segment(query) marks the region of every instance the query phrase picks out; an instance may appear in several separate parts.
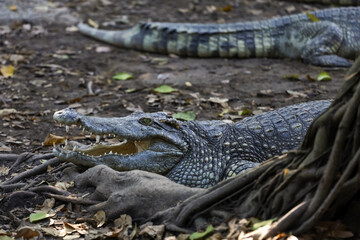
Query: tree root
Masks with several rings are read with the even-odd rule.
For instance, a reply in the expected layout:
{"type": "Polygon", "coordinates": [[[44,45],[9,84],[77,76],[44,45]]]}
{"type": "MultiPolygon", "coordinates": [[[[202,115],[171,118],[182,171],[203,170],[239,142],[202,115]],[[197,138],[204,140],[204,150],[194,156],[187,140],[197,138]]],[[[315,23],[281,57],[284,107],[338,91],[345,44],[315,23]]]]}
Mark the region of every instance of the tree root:
{"type": "Polygon", "coordinates": [[[15,183],[13,184],[9,184],[5,185],[7,184],[0,185],[0,189],[1,189],[5,192],[10,192],[16,189],[21,188],[27,185],[26,183],[15,183]]]}
{"type": "Polygon", "coordinates": [[[43,185],[41,186],[29,188],[29,192],[30,191],[38,193],[40,192],[43,193],[48,192],[46,193],[51,193],[59,195],[63,195],[67,196],[70,195],[68,191],[62,190],[59,189],[52,186],[47,185],[43,185]]]}
{"type": "Polygon", "coordinates": [[[6,181],[2,184],[0,186],[1,187],[5,185],[12,184],[16,183],[24,179],[47,171],[48,166],[55,165],[57,165],[62,162],[57,158],[53,158],[49,160],[40,165],[35,167],[35,168],[29,170],[22,173],[7,181],[6,181]]]}
{"type": "Polygon", "coordinates": [[[101,203],[101,201],[97,201],[88,199],[74,197],[70,196],[66,196],[55,194],[49,193],[45,193],[46,196],[54,198],[57,200],[64,202],[72,203],[73,204],[90,205],[95,205],[101,203]]]}
{"type": "Polygon", "coordinates": [[[301,234],[308,230],[318,222],[325,217],[340,217],[354,198],[360,194],[360,72],[360,59],[358,59],[351,70],[352,74],[350,79],[345,82],[336,99],[330,107],[324,114],[314,121],[298,151],[273,159],[246,173],[227,180],[213,187],[186,200],[178,206],[155,215],[151,220],[163,222],[172,227],[176,226],[181,228],[194,226],[197,218],[213,219],[212,213],[218,211],[227,211],[240,217],[256,216],[265,219],[280,217],[278,221],[274,223],[262,234],[262,238],[272,237],[281,232],[292,231],[296,234],[301,234]]]}

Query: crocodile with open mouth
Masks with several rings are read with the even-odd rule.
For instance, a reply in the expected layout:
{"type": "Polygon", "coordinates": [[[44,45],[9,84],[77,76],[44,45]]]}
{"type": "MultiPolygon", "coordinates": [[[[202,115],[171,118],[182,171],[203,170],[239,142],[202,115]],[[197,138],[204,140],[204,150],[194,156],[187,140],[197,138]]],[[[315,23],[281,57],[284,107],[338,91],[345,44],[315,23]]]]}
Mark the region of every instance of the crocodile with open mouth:
{"type": "Polygon", "coordinates": [[[276,110],[246,118],[236,123],[226,123],[222,121],[179,121],[163,112],[150,113],[136,112],[126,117],[116,118],[89,117],[82,115],[71,109],[66,109],[55,112],[53,117],[59,124],[65,124],[67,129],[74,124],[96,135],[96,144],[86,146],[76,143],[68,143],[65,148],[55,147],[53,152],[59,159],[88,167],[104,164],[116,170],[125,171],[137,169],[161,174],[178,183],[188,186],[206,188],[214,185],[222,180],[243,172],[256,166],[267,159],[296,148],[301,142],[313,120],[329,107],[331,101],[321,100],[288,106],[276,110]],[[120,142],[113,144],[106,144],[100,143],[100,137],[104,135],[116,138],[120,142]]]}

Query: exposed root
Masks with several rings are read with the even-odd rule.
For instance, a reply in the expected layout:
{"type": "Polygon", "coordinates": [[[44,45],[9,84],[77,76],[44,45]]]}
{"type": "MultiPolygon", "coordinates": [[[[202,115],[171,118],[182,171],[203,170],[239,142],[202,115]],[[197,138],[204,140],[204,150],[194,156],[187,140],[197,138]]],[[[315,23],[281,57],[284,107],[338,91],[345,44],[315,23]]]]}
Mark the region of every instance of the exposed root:
{"type": "Polygon", "coordinates": [[[19,155],[17,154],[0,154],[0,163],[4,164],[2,163],[5,162],[11,162],[16,161],[19,157],[19,155]]]}
{"type": "Polygon", "coordinates": [[[276,222],[270,226],[270,228],[267,233],[263,236],[263,239],[274,236],[279,233],[283,232],[297,222],[297,219],[303,214],[304,210],[308,207],[309,203],[310,202],[302,202],[296,206],[287,213],[276,222]]]}
{"type": "Polygon", "coordinates": [[[28,161],[33,162],[37,160],[44,159],[46,160],[54,157],[54,155],[53,153],[43,154],[35,154],[30,152],[26,152],[19,155],[15,154],[0,154],[0,161],[15,161],[11,167],[10,166],[11,171],[15,171],[13,170],[22,163],[26,161],[28,161]]]}
{"type": "Polygon", "coordinates": [[[72,203],[73,204],[90,205],[95,205],[101,203],[101,201],[90,200],[90,199],[79,198],[71,196],[66,196],[49,193],[45,193],[46,196],[54,198],[57,200],[64,202],[72,203]]]}
{"type": "Polygon", "coordinates": [[[46,172],[47,168],[52,165],[52,166],[57,165],[62,162],[57,158],[53,158],[49,160],[34,168],[24,172],[7,181],[0,185],[0,187],[4,185],[13,184],[18,182],[26,178],[28,178],[32,176],[34,176],[41,173],[46,172]]]}
{"type": "Polygon", "coordinates": [[[23,187],[27,185],[26,183],[16,183],[12,184],[9,184],[5,185],[7,184],[0,185],[0,189],[1,189],[5,192],[10,192],[16,189],[22,188],[23,187]]]}
{"type": "Polygon", "coordinates": [[[52,186],[46,185],[41,185],[43,186],[33,187],[28,190],[33,192],[40,193],[51,193],[59,195],[63,195],[68,196],[69,194],[70,193],[64,190],[61,190],[52,186]]]}

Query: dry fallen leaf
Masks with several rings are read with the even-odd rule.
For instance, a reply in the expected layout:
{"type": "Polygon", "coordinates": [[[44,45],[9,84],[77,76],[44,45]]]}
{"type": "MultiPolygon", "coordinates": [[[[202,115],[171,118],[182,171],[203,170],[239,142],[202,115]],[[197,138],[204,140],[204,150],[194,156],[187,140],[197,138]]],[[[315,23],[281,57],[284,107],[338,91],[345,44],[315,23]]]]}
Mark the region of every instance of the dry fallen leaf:
{"type": "Polygon", "coordinates": [[[286,93],[296,98],[298,97],[302,97],[304,98],[309,97],[305,94],[300,92],[290,90],[286,90],[286,93]]]}
{"type": "Polygon", "coordinates": [[[11,77],[13,76],[14,72],[14,67],[12,65],[8,65],[6,66],[2,66],[0,69],[1,74],[6,78],[11,77]]]}
{"type": "Polygon", "coordinates": [[[219,103],[219,104],[228,102],[229,99],[225,98],[213,97],[211,97],[210,96],[209,101],[215,103],[219,103]]]}
{"type": "Polygon", "coordinates": [[[96,222],[97,223],[97,227],[99,227],[103,226],[106,222],[106,215],[104,211],[103,210],[99,210],[101,211],[96,212],[93,217],[93,218],[96,222]]]}
{"type": "Polygon", "coordinates": [[[164,235],[165,226],[163,225],[154,225],[150,226],[146,226],[143,230],[140,231],[139,235],[141,236],[143,235],[148,236],[152,239],[162,239],[163,233],[164,235]]]}
{"type": "Polygon", "coordinates": [[[93,27],[96,28],[100,27],[98,26],[100,25],[91,19],[88,19],[88,24],[93,27]]]}
{"type": "Polygon", "coordinates": [[[68,233],[71,233],[75,231],[79,233],[84,235],[88,233],[88,226],[85,224],[87,223],[73,224],[65,222],[64,222],[64,226],[67,230],[68,233]]]}
{"type": "Polygon", "coordinates": [[[61,136],[57,136],[52,134],[48,134],[45,139],[43,143],[44,146],[51,146],[55,143],[56,144],[60,144],[65,142],[66,138],[61,136]]]}
{"type": "Polygon", "coordinates": [[[9,10],[13,11],[17,11],[17,6],[15,5],[10,5],[9,8],[9,10]]]}
{"type": "Polygon", "coordinates": [[[97,46],[95,51],[98,53],[106,53],[111,51],[111,48],[107,46],[97,46]]]}
{"type": "Polygon", "coordinates": [[[49,211],[54,207],[55,203],[55,199],[53,198],[47,198],[49,199],[45,199],[41,207],[41,211],[45,212],[49,211]]]}
{"type": "Polygon", "coordinates": [[[56,182],[54,186],[55,187],[62,190],[67,190],[69,188],[73,187],[73,184],[66,182],[56,182]]]}
{"type": "Polygon", "coordinates": [[[10,152],[12,150],[11,147],[9,147],[4,144],[0,142],[0,152],[10,152]]]}
{"type": "Polygon", "coordinates": [[[9,168],[4,165],[3,165],[1,166],[0,167],[0,176],[3,176],[8,174],[10,169],[11,168],[9,168]]]}
{"type": "Polygon", "coordinates": [[[16,238],[21,238],[28,239],[33,238],[39,236],[41,239],[41,234],[37,229],[27,226],[26,226],[19,228],[17,231],[16,238]]]}
{"type": "Polygon", "coordinates": [[[64,236],[60,234],[62,233],[58,230],[54,228],[47,227],[43,227],[40,229],[46,233],[46,234],[51,235],[55,237],[62,237],[64,236]]]}

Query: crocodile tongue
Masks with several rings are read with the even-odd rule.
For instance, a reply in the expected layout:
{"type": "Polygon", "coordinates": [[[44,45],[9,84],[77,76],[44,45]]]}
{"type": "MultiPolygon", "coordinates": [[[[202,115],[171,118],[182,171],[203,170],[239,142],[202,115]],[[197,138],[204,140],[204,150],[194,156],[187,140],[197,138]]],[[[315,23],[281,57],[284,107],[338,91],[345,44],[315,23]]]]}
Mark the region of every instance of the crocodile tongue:
{"type": "Polygon", "coordinates": [[[150,140],[134,141],[124,140],[124,141],[117,144],[103,144],[101,143],[89,146],[85,145],[75,142],[70,142],[70,143],[67,148],[65,149],[74,151],[91,156],[101,156],[105,154],[109,154],[128,155],[136,154],[143,151],[148,149],[150,144],[150,140]]]}

